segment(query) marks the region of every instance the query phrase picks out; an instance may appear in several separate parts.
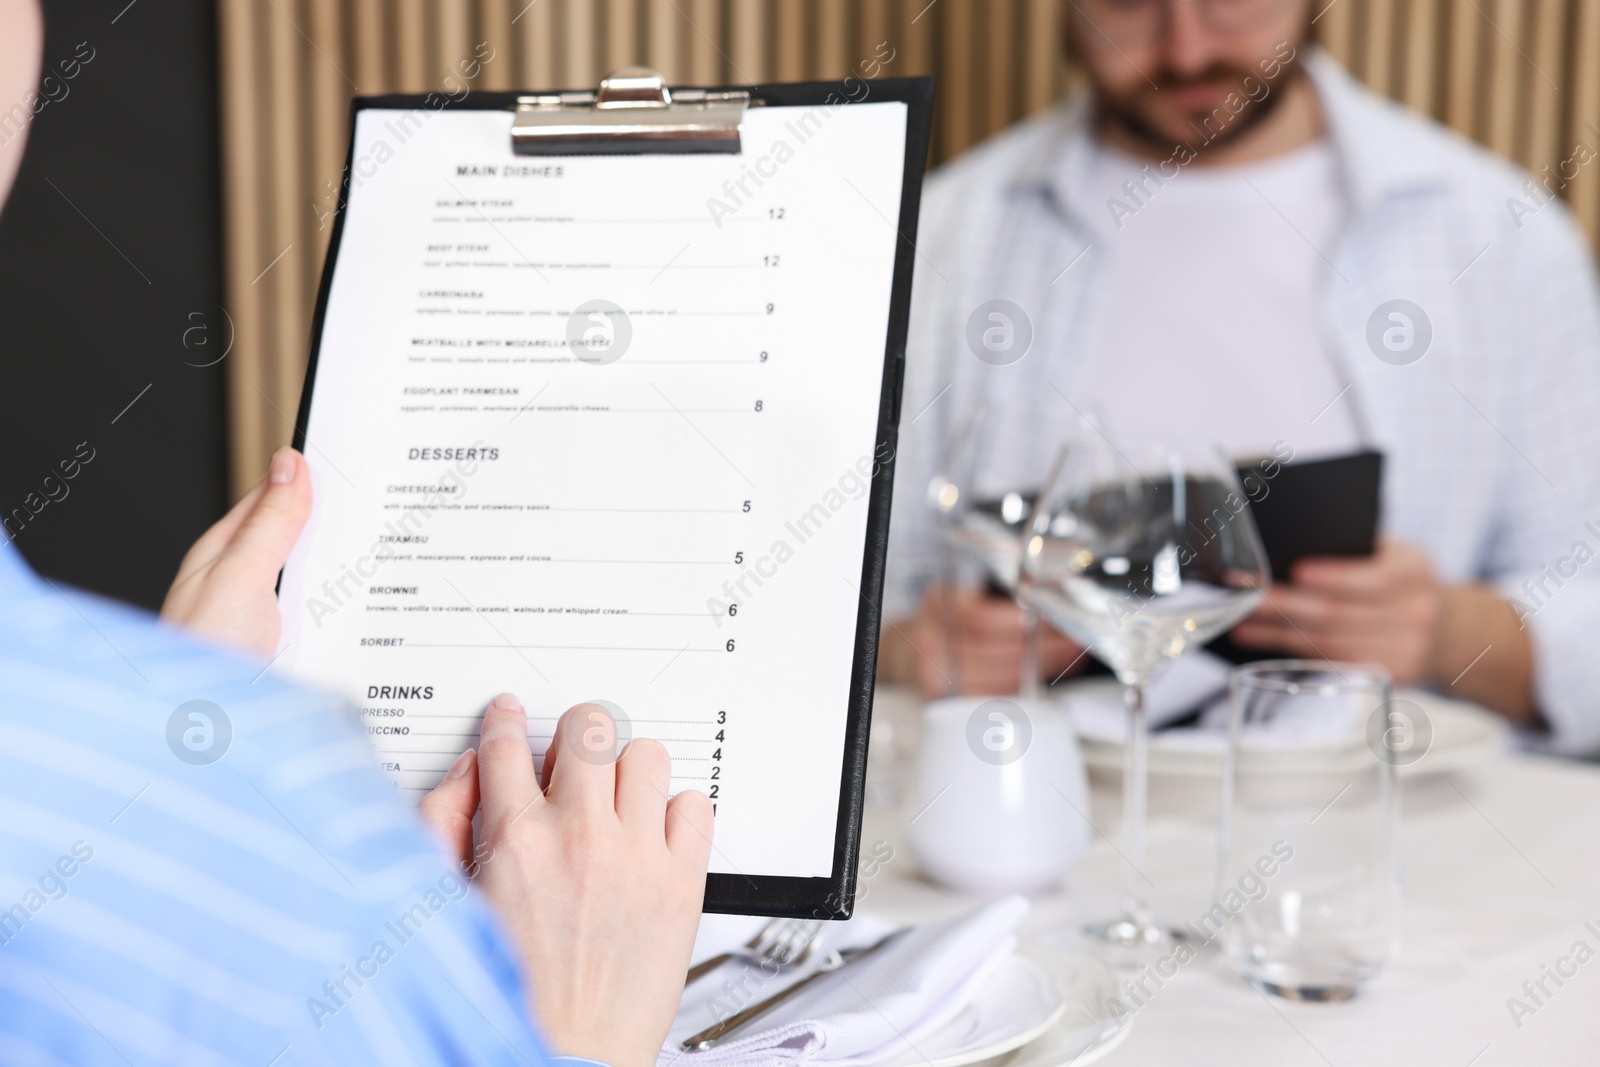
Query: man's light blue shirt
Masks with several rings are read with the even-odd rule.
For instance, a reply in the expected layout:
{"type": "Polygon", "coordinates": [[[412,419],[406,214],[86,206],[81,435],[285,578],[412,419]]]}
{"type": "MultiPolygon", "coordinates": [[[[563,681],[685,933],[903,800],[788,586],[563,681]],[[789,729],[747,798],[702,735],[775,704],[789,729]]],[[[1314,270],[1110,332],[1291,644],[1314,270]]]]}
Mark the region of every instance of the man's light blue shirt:
{"type": "MultiPolygon", "coordinates": [[[[1529,741],[1574,754],[1600,753],[1600,659],[1592,651],[1600,619],[1600,429],[1600,284],[1589,248],[1555,191],[1440,127],[1363,89],[1326,54],[1311,48],[1305,58],[1350,209],[1336,241],[1317,253],[1326,266],[1314,295],[1323,347],[1345,385],[1333,401],[1349,414],[1365,444],[1384,452],[1381,531],[1426,550],[1436,576],[1446,584],[1486,583],[1510,602],[1531,646],[1535,700],[1551,731],[1529,741]],[[1431,323],[1431,346],[1415,361],[1398,366],[1379,358],[1368,331],[1385,304],[1398,298],[1417,304],[1431,323]]],[[[1118,226],[1135,224],[1089,193],[1096,147],[1090,98],[1079,96],[977,147],[930,178],[921,207],[884,608],[886,618],[909,615],[941,568],[941,540],[925,495],[959,422],[980,405],[1004,414],[984,458],[992,484],[1028,485],[1083,421],[1079,391],[1105,328],[1107,263],[1117,248],[1118,226]],[[1029,320],[1031,344],[1014,362],[992,365],[976,357],[966,333],[977,308],[999,298],[1018,306],[1029,320]]],[[[1175,170],[1152,163],[1128,175],[1151,195],[1175,170]]],[[[1251,317],[1260,294],[1243,291],[1219,316],[1251,317]]],[[[1172,314],[1161,293],[1150,294],[1149,315],[1172,314]]],[[[1226,269],[1226,250],[1221,250],[1209,269],[1226,269]]],[[[1115,427],[1116,411],[1095,412],[1115,427]]]]}
{"type": "Polygon", "coordinates": [[[532,1031],[514,951],[464,876],[379,772],[357,716],[334,699],[292,687],[255,662],[198,643],[135,611],[34,576],[12,544],[0,544],[0,1063],[41,1067],[167,1064],[514,1064],[543,1066],[552,1060],[532,1031]]]}

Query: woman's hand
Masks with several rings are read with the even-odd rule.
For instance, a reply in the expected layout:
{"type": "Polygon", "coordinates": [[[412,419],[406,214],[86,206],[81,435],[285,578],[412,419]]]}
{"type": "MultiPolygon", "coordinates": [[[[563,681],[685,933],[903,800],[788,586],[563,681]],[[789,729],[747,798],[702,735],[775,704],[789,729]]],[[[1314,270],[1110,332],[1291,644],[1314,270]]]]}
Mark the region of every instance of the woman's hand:
{"type": "Polygon", "coordinates": [[[606,709],[590,703],[571,708],[561,719],[545,761],[543,789],[534,771],[524,709],[516,697],[503,693],[486,710],[479,753],[465,752],[440,785],[422,801],[422,811],[464,865],[476,864],[476,881],[518,942],[531,988],[532,1013],[554,1053],[594,1059],[615,1067],[654,1067],[679,1004],[701,910],[712,835],[713,808],[703,793],[681,792],[669,800],[670,758],[659,741],[635,739],[615,758],[615,725],[606,709]],[[482,840],[474,850],[471,820],[482,796],[482,840]]]}
{"type": "Polygon", "coordinates": [[[161,617],[201,637],[251,651],[267,659],[277,654],[281,625],[276,589],[277,577],[311,511],[312,494],[308,469],[301,454],[286,447],[275,452],[266,476],[195,543],[183,560],[161,610],[161,617]]]}

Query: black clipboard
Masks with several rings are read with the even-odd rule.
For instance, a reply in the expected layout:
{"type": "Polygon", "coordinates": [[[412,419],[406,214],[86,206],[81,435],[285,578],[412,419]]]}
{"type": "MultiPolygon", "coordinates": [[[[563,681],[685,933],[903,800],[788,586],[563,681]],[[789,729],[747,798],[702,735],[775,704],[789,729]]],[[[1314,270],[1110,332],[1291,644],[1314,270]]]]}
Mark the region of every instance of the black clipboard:
{"type": "Polygon", "coordinates": [[[901,102],[907,109],[904,168],[875,442],[876,472],[871,484],[847,714],[832,871],[828,877],[809,878],[712,873],[707,877],[705,912],[844,920],[851,916],[856,893],[871,708],[874,690],[894,467],[902,393],[920,193],[929,149],[934,81],[928,77],[672,89],[654,72],[634,67],[609,75],[597,90],[549,92],[475,92],[456,100],[438,92],[358,97],[352,101],[347,159],[315,306],[308,363],[294,432],[294,446],[304,452],[324,326],[351,185],[357,114],[364,109],[513,110],[513,149],[517,154],[545,156],[679,152],[739,152],[737,112],[752,106],[842,106],[870,102],[901,102]]]}

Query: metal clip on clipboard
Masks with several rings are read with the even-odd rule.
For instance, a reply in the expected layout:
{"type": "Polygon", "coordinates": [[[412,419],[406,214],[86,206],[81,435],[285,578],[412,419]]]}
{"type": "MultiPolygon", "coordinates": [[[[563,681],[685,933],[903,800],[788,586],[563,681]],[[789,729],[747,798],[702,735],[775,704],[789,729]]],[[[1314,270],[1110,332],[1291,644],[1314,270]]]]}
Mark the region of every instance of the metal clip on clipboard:
{"type": "Polygon", "coordinates": [[[558,155],[700,153],[738,154],[741,150],[740,128],[745,108],[753,103],[747,90],[669,89],[660,73],[645,67],[620,68],[603,78],[596,92],[565,92],[522,96],[517,99],[511,145],[517,155],[558,155]]]}

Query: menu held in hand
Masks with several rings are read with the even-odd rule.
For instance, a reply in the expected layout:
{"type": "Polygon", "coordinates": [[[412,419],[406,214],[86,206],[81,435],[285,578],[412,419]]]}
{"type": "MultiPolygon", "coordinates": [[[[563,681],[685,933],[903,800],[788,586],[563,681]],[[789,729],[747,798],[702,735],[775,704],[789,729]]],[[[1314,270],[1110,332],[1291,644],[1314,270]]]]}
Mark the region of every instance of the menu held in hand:
{"type": "Polygon", "coordinates": [[[673,757],[672,790],[702,789],[717,806],[712,871],[749,877],[828,878],[834,867],[859,621],[877,615],[862,585],[874,552],[868,514],[873,479],[891,458],[900,351],[890,336],[901,222],[907,165],[908,103],[893,100],[837,106],[751,106],[744,115],[740,153],[529,157],[511,151],[511,110],[356,109],[351,160],[358,160],[331,253],[301,430],[317,498],[313,518],[282,575],[286,665],[294,675],[331,687],[356,703],[386,769],[400,788],[420,796],[476,738],[484,705],[503,690],[523,699],[540,758],[559,715],[577,702],[602,702],[618,716],[620,736],[659,738],[673,757]]]}

